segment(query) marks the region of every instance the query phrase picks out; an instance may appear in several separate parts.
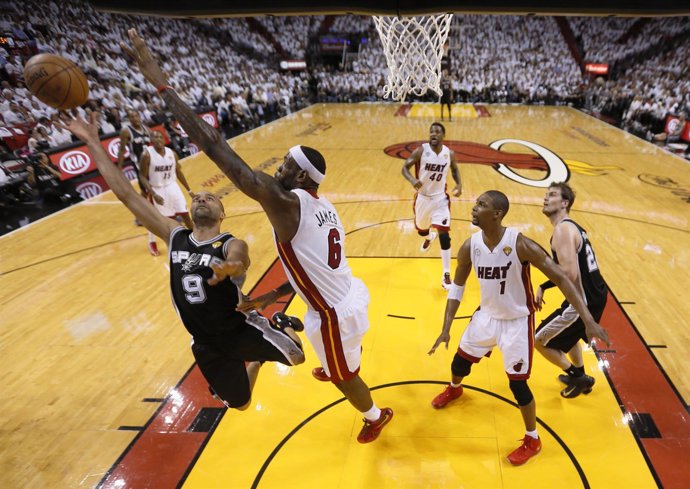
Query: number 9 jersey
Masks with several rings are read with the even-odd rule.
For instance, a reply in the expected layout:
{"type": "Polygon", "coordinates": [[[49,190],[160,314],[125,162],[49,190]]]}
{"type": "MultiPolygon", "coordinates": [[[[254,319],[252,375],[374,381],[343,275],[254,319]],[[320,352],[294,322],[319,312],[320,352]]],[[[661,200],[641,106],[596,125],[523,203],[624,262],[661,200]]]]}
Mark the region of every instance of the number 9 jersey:
{"type": "Polygon", "coordinates": [[[171,292],[174,305],[185,327],[197,341],[211,341],[229,333],[232,334],[245,327],[245,315],[235,310],[239,300],[240,288],[229,279],[212,286],[206,282],[214,275],[210,264],[220,263],[225,260],[228,244],[234,237],[228,233],[222,233],[211,239],[201,242],[197,241],[190,230],[183,227],[173,229],[169,239],[171,292]]]}
{"type": "Polygon", "coordinates": [[[352,273],[345,256],[345,233],[341,220],[334,207],[329,201],[313,192],[300,189],[292,189],[300,201],[300,220],[297,232],[289,243],[279,242],[276,237],[276,245],[288,278],[294,289],[312,310],[322,311],[342,303],[350,291],[352,283],[352,273]]]}

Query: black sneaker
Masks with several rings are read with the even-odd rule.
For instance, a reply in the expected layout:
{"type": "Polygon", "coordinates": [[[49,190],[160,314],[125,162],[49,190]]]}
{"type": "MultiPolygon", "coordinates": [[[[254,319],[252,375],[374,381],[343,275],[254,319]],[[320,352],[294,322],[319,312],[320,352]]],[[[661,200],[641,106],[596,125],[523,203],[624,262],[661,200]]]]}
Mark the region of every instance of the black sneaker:
{"type": "Polygon", "coordinates": [[[577,397],[581,394],[589,394],[592,390],[595,380],[592,376],[584,375],[581,377],[574,378],[572,382],[564,389],[560,393],[562,397],[567,398],[573,398],[577,397]]]}
{"type": "Polygon", "coordinates": [[[281,312],[276,312],[272,317],[273,322],[277,325],[279,329],[283,329],[283,330],[287,327],[292,327],[293,331],[300,332],[304,330],[304,326],[302,322],[299,318],[293,316],[289,316],[281,312]]]}
{"type": "Polygon", "coordinates": [[[573,381],[574,377],[567,374],[562,374],[558,376],[558,380],[562,383],[568,385],[570,385],[573,381]]]}

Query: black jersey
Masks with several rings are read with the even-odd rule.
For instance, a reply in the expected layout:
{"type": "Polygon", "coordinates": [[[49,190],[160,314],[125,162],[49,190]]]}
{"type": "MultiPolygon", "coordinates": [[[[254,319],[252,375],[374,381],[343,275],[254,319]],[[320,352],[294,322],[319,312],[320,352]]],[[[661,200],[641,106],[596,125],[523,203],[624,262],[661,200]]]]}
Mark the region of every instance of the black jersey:
{"type": "Polygon", "coordinates": [[[130,153],[130,159],[139,169],[139,161],[143,152],[145,147],[151,144],[150,130],[146,126],[142,125],[140,131],[135,130],[131,124],[127,124],[126,127],[130,133],[130,139],[128,145],[130,153]]]}
{"type": "MultiPolygon", "coordinates": [[[[588,306],[593,307],[603,306],[605,304],[607,295],[607,287],[601,275],[595,254],[585,230],[571,219],[567,218],[560,222],[569,222],[577,228],[581,237],[581,243],[577,255],[579,273],[585,296],[588,306]]],[[[558,263],[558,259],[556,251],[552,248],[553,259],[558,263]]]]}
{"type": "Polygon", "coordinates": [[[452,95],[452,90],[450,81],[446,79],[442,79],[440,85],[441,91],[442,89],[441,101],[445,103],[451,103],[452,95]]]}
{"type": "Polygon", "coordinates": [[[235,310],[239,301],[240,288],[228,279],[212,286],[206,282],[214,275],[209,265],[225,261],[227,243],[234,238],[228,233],[223,233],[210,240],[199,242],[193,236],[191,230],[181,227],[173,230],[170,240],[170,271],[172,299],[183,324],[193,337],[198,340],[207,340],[234,333],[245,326],[245,315],[235,310]]]}

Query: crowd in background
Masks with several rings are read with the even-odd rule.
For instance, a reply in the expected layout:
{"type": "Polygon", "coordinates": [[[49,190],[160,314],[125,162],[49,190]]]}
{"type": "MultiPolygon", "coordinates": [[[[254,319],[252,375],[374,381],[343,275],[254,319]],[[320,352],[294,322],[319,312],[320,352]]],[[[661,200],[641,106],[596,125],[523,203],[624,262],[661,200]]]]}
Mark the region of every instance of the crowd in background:
{"type": "MultiPolygon", "coordinates": [[[[198,111],[215,111],[222,131],[228,138],[317,102],[382,101],[387,70],[383,48],[371,17],[351,15],[200,19],[178,19],[110,14],[94,11],[88,4],[69,0],[49,1],[0,2],[4,14],[0,21],[0,30],[6,40],[0,47],[0,133],[4,135],[14,129],[25,130],[28,137],[22,148],[11,148],[3,141],[3,151],[15,157],[35,154],[73,143],[71,135],[55,125],[57,112],[34,97],[23,84],[23,64],[35,53],[55,53],[71,60],[83,69],[89,79],[90,101],[77,110],[83,117],[96,110],[101,114],[101,132],[105,135],[120,132],[129,108],[137,111],[146,124],[166,123],[168,118],[158,96],[119,48],[128,28],[135,27],[156,52],[179,95],[198,111]],[[331,32],[357,39],[357,50],[329,60],[320,55],[318,37],[331,32]],[[281,59],[305,59],[307,70],[289,71],[279,69],[281,59]]],[[[668,17],[644,19],[600,17],[567,17],[566,22],[575,39],[574,46],[555,17],[456,15],[452,20],[449,43],[448,65],[456,102],[487,103],[566,104],[600,115],[623,128],[651,141],[662,130],[667,114],[684,115],[690,114],[690,17],[668,17]],[[609,63],[609,76],[595,79],[582,71],[585,62],[609,63]]],[[[437,101],[436,95],[429,94],[425,100],[437,101]]]]}

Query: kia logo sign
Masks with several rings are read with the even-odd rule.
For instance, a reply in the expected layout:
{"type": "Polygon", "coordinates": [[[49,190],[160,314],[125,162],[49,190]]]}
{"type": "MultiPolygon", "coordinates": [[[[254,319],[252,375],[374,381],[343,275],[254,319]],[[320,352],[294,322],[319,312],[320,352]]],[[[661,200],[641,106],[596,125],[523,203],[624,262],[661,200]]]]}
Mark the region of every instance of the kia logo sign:
{"type": "MultiPolygon", "coordinates": [[[[119,154],[120,146],[120,138],[114,138],[108,145],[108,153],[113,159],[117,159],[119,154]]],[[[124,159],[129,157],[129,148],[125,147],[124,159]]]]}
{"type": "Polygon", "coordinates": [[[66,152],[59,160],[59,168],[65,173],[73,175],[84,173],[89,167],[91,163],[91,157],[86,153],[79,150],[66,152]]]}
{"type": "Polygon", "coordinates": [[[133,180],[137,179],[137,174],[133,166],[128,166],[126,167],[125,167],[123,172],[125,176],[128,180],[133,180]]]}
{"type": "Polygon", "coordinates": [[[102,193],[103,191],[102,187],[98,184],[94,182],[84,182],[76,187],[76,190],[80,195],[83,200],[93,197],[102,193]]]}
{"type": "Polygon", "coordinates": [[[212,114],[206,113],[202,115],[202,119],[210,125],[213,126],[215,126],[215,119],[212,114]]]}

